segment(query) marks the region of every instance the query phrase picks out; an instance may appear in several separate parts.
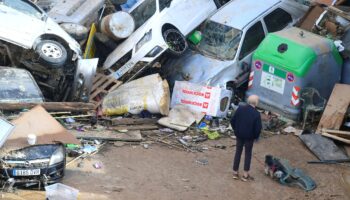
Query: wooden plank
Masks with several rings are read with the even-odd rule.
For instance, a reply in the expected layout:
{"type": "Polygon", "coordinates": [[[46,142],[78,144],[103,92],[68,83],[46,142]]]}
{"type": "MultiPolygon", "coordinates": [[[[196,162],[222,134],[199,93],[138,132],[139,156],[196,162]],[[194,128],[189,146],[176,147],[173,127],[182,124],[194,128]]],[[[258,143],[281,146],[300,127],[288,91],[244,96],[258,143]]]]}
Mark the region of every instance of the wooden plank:
{"type": "Polygon", "coordinates": [[[118,131],[125,130],[153,130],[159,129],[160,128],[156,125],[135,125],[133,126],[114,126],[109,128],[110,130],[114,130],[118,131]]]}
{"type": "Polygon", "coordinates": [[[72,131],[72,134],[76,136],[77,138],[81,139],[96,140],[94,139],[101,140],[116,141],[135,142],[141,142],[142,140],[141,132],[137,130],[133,130],[135,131],[129,131],[125,133],[120,133],[112,131],[90,131],[84,132],[72,131]]]}
{"type": "Polygon", "coordinates": [[[330,133],[334,133],[337,134],[350,136],[350,132],[346,131],[335,130],[327,129],[322,129],[322,132],[330,133]]]}
{"type": "Polygon", "coordinates": [[[41,103],[0,103],[0,110],[6,110],[4,111],[11,110],[17,110],[30,109],[38,105],[40,105],[43,107],[48,111],[79,111],[84,112],[94,110],[95,106],[93,103],[72,102],[45,102],[41,103]]]}
{"type": "Polygon", "coordinates": [[[111,119],[111,120],[113,126],[120,125],[133,125],[150,124],[157,124],[158,118],[135,118],[137,119],[129,118],[119,118],[121,119],[115,118],[117,119],[111,119]]]}
{"type": "Polygon", "coordinates": [[[333,90],[330,98],[324,111],[318,126],[317,128],[317,132],[319,132],[324,128],[326,129],[339,130],[343,122],[346,113],[350,103],[350,85],[340,84],[336,84],[333,90]]]}
{"type": "Polygon", "coordinates": [[[350,140],[346,139],[333,135],[326,133],[321,133],[323,137],[324,136],[332,139],[339,141],[346,143],[346,144],[350,144],[350,140]]]}

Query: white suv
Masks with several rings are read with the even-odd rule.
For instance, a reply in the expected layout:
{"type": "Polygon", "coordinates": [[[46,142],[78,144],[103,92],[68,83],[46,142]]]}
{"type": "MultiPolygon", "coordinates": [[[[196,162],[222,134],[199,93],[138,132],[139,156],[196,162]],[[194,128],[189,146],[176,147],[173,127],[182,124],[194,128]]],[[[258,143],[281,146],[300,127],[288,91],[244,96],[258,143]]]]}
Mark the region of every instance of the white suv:
{"type": "Polygon", "coordinates": [[[87,101],[91,87],[92,79],[94,76],[97,64],[96,61],[91,62],[81,59],[81,52],[80,45],[69,35],[40,8],[28,0],[0,0],[0,46],[1,64],[26,68],[31,72],[44,94],[44,96],[50,100],[59,101],[87,101]]]}
{"type": "Polygon", "coordinates": [[[213,0],[144,0],[137,3],[129,12],[134,18],[136,26],[136,31],[126,40],[119,45],[108,57],[103,66],[103,69],[108,69],[116,79],[127,81],[132,79],[159,57],[161,54],[167,50],[174,55],[181,55],[187,49],[188,45],[184,36],[188,34],[199,25],[211,14],[218,8],[213,0]]]}

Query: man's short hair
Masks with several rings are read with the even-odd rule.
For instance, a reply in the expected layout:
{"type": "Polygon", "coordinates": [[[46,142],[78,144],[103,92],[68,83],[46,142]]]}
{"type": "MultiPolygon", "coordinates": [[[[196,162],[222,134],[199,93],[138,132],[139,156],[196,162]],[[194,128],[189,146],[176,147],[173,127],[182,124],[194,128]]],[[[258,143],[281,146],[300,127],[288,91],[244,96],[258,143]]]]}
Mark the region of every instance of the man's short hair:
{"type": "Polygon", "coordinates": [[[259,101],[259,97],[256,95],[253,95],[249,96],[247,101],[248,103],[249,104],[255,106],[257,106],[259,101]]]}

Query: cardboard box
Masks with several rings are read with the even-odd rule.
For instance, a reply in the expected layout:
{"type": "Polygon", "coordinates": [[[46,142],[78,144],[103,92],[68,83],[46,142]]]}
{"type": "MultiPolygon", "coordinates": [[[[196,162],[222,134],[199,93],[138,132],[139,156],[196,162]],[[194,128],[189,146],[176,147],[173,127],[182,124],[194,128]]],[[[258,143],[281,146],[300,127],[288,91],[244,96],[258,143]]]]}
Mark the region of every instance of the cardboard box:
{"type": "Polygon", "coordinates": [[[193,111],[203,113],[210,116],[217,117],[226,117],[227,113],[230,103],[232,95],[232,91],[216,87],[204,86],[184,81],[176,81],[173,91],[171,103],[172,109],[176,105],[181,104],[186,106],[193,111]]]}

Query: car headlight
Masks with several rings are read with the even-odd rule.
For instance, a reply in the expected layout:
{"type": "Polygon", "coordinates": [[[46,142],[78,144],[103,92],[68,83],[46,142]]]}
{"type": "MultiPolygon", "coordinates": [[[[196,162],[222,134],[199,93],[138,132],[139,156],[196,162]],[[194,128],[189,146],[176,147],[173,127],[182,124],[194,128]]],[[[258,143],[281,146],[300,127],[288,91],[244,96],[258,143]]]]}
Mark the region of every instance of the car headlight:
{"type": "Polygon", "coordinates": [[[151,30],[146,33],[145,34],[138,42],[136,45],[136,51],[137,51],[146,43],[152,39],[152,30],[151,30]]]}
{"type": "Polygon", "coordinates": [[[64,154],[65,154],[63,147],[62,146],[58,148],[53,154],[50,159],[49,165],[53,165],[61,162],[64,160],[65,156],[64,154]]]}

